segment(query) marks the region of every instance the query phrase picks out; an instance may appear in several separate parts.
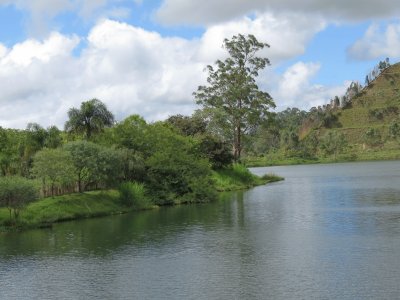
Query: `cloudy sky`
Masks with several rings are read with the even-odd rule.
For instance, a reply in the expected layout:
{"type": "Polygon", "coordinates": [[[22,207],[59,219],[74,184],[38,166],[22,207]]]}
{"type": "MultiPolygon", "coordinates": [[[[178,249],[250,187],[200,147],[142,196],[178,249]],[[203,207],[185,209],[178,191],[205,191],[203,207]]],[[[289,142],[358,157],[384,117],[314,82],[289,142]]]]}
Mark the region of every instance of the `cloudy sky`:
{"type": "Polygon", "coordinates": [[[268,43],[271,47],[260,53],[270,59],[272,64],[258,78],[259,86],[272,95],[279,110],[295,106],[307,110],[313,106],[327,103],[332,96],[342,94],[351,80],[358,80],[362,83],[369,70],[381,59],[389,57],[392,63],[397,62],[400,56],[400,6],[397,0],[367,0],[361,1],[335,0],[78,0],[0,0],[0,127],[25,128],[28,122],[36,122],[45,127],[53,125],[63,128],[69,107],[78,107],[82,101],[97,98],[104,102],[119,120],[133,114],[141,114],[148,122],[163,119],[173,114],[191,114],[196,107],[192,94],[206,79],[205,66],[226,55],[221,47],[223,39],[238,33],[253,34],[261,41],[268,43]]]}

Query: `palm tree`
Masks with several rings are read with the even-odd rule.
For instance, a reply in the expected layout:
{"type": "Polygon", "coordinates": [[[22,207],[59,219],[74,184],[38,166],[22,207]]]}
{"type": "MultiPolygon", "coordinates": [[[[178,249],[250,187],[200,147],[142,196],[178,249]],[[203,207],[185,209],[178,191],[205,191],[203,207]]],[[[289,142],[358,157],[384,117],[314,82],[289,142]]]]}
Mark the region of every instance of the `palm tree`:
{"type": "Polygon", "coordinates": [[[65,130],[69,132],[83,133],[88,140],[90,139],[93,133],[100,132],[102,131],[104,127],[111,127],[114,123],[114,118],[113,114],[109,111],[104,103],[97,99],[93,99],[82,103],[80,109],[75,108],[71,108],[68,112],[69,120],[65,124],[65,130]]]}

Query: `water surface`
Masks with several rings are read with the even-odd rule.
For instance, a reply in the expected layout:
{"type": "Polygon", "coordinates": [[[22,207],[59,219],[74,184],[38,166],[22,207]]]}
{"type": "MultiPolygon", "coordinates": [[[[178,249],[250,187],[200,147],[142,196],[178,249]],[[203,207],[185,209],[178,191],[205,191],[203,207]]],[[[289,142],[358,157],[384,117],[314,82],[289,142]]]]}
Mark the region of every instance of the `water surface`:
{"type": "Polygon", "coordinates": [[[285,177],[285,181],[255,188],[245,192],[223,194],[217,203],[173,207],[125,215],[57,224],[51,229],[34,230],[16,234],[0,235],[0,299],[398,299],[400,291],[400,161],[256,168],[252,171],[259,174],[274,172],[285,177]]]}

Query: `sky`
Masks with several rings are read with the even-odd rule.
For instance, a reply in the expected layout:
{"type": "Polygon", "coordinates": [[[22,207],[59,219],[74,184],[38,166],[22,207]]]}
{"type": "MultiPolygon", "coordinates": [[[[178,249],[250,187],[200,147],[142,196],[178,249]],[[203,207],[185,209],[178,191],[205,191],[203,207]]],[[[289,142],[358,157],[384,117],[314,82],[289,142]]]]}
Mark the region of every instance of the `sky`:
{"type": "Polygon", "coordinates": [[[257,39],[271,45],[258,54],[270,58],[271,64],[257,78],[258,86],[273,97],[278,111],[291,107],[305,109],[324,104],[336,95],[342,95],[351,81],[356,80],[363,84],[365,76],[379,60],[389,57],[391,63],[398,63],[400,56],[400,6],[397,0],[367,0],[361,1],[335,0],[78,0],[0,0],[0,127],[25,129],[29,122],[35,122],[45,127],[55,125],[62,129],[68,117],[67,113],[70,108],[79,107],[81,102],[96,98],[104,102],[119,122],[132,114],[139,114],[149,122],[166,119],[169,115],[180,114],[189,115],[198,108],[192,95],[199,85],[206,84],[207,73],[204,67],[228,56],[222,46],[223,40],[237,34],[254,34],[257,39]]]}

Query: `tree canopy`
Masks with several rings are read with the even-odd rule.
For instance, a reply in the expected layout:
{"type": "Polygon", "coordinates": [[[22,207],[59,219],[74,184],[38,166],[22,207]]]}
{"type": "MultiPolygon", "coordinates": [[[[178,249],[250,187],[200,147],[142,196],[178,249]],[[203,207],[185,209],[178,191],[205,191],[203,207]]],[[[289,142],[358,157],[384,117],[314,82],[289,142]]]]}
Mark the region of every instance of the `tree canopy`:
{"type": "Polygon", "coordinates": [[[257,125],[268,118],[270,108],[274,108],[275,106],[273,99],[268,93],[260,90],[255,78],[259,75],[259,71],[265,68],[270,63],[268,58],[256,56],[258,52],[269,45],[258,41],[253,34],[245,36],[240,34],[229,39],[225,39],[223,45],[228,52],[230,56],[224,60],[216,60],[216,67],[211,66],[207,66],[208,73],[207,86],[199,86],[197,92],[194,93],[197,104],[203,105],[203,109],[210,114],[211,118],[218,119],[217,122],[223,130],[230,133],[230,137],[227,137],[232,143],[235,160],[239,160],[242,152],[242,136],[257,125]]]}
{"type": "Polygon", "coordinates": [[[104,103],[97,99],[93,99],[82,103],[80,109],[75,108],[71,108],[68,112],[69,120],[65,124],[65,130],[69,132],[73,132],[77,133],[84,134],[86,139],[90,139],[93,133],[100,132],[106,127],[110,127],[115,123],[113,114],[109,111],[104,103]]]}

